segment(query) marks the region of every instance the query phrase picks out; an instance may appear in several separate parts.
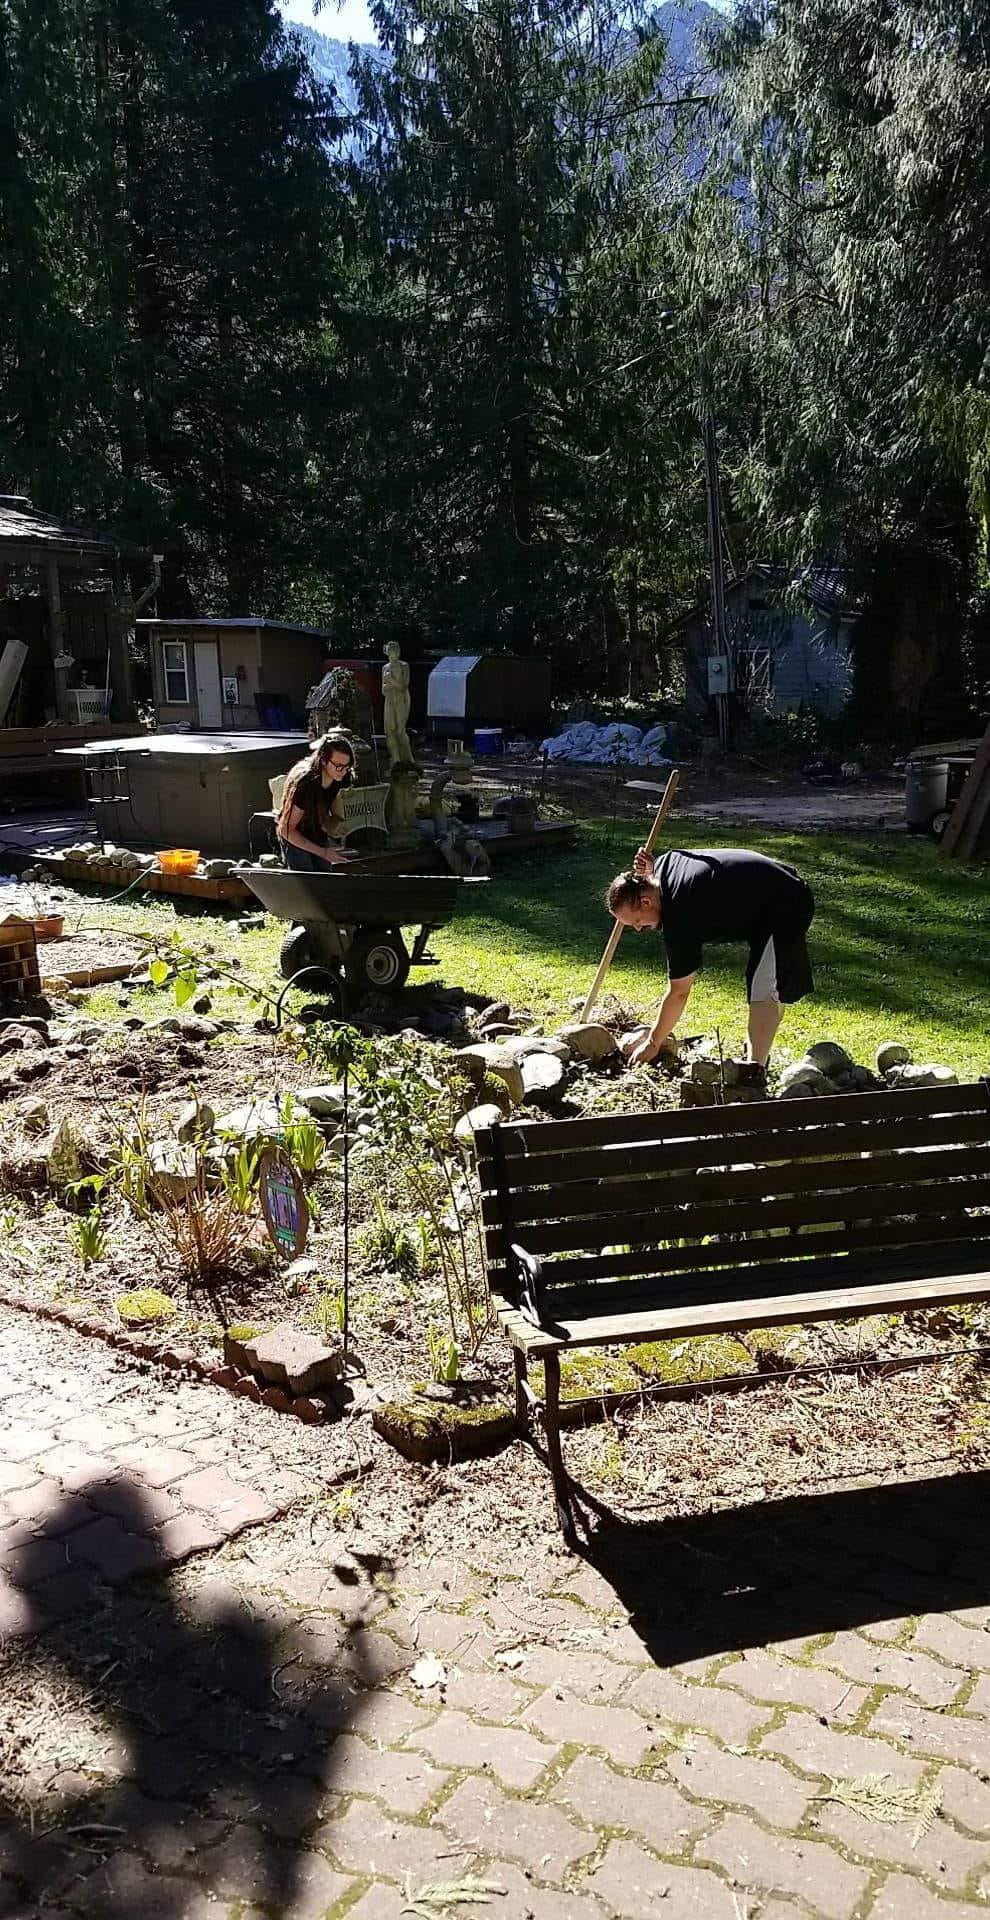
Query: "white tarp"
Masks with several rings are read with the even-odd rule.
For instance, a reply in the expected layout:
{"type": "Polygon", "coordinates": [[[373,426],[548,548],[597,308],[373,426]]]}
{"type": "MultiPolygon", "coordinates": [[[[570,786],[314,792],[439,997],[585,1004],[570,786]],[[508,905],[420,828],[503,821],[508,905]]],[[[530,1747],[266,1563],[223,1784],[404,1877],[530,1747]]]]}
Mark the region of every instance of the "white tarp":
{"type": "Polygon", "coordinates": [[[596,765],[635,765],[666,766],[670,763],[664,747],[670,730],[667,724],[660,722],[645,732],[631,724],[620,723],[598,726],[590,722],[579,722],[572,725],[556,736],[543,740],[541,749],[547,752],[549,759],[596,765]]]}
{"type": "Polygon", "coordinates": [[[427,714],[428,719],[466,719],[467,680],[471,672],[479,663],[481,656],[456,655],[444,657],[429,675],[427,714]]]}

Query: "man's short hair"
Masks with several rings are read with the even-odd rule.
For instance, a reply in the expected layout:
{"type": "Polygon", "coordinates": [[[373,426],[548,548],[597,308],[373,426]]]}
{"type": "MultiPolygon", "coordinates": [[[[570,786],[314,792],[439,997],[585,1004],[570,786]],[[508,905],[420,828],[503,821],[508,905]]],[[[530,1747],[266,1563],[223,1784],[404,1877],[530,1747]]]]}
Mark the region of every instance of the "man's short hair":
{"type": "Polygon", "coordinates": [[[614,916],[622,909],[642,906],[655,883],[648,878],[639,878],[632,870],[616,876],[609,885],[605,899],[606,908],[614,916]]]}

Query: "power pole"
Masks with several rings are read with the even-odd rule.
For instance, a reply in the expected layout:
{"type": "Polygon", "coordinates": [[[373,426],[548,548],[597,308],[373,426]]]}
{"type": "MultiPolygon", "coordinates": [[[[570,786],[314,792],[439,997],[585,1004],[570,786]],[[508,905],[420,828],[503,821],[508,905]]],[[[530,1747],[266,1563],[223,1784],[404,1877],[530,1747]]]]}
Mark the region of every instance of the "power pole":
{"type": "Polygon", "coordinates": [[[722,529],[717,442],[714,418],[708,403],[705,379],[701,375],[702,441],[706,502],[712,620],[713,657],[724,662],[724,685],[714,693],[719,738],[724,751],[731,746],[731,715],[729,694],[730,658],[727,636],[725,601],[724,546],[722,529]]]}

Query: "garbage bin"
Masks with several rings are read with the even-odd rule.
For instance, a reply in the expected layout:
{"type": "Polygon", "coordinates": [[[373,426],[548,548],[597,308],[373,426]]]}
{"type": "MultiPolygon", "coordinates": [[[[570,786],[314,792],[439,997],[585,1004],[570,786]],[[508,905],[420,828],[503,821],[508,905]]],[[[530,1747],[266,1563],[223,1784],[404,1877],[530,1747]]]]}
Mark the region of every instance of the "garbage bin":
{"type": "Polygon", "coordinates": [[[909,833],[928,834],[933,828],[933,820],[946,810],[949,778],[949,763],[944,760],[915,760],[907,763],[905,792],[906,822],[909,833]]]}

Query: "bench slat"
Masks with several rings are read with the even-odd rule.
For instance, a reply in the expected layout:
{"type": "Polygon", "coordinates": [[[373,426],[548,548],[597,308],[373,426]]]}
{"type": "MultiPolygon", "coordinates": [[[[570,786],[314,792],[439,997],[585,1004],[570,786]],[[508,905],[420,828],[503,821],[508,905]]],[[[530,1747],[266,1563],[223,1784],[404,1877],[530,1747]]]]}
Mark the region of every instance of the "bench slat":
{"type": "MultiPolygon", "coordinates": [[[[912,1152],[906,1157],[895,1147],[870,1159],[827,1159],[743,1169],[667,1174],[660,1171],[651,1179],[627,1179],[619,1161],[611,1175],[595,1182],[564,1187],[535,1188],[515,1194],[512,1203],[513,1219],[520,1228],[531,1223],[613,1214],[619,1208],[634,1212],[653,1207],[683,1206],[695,1213],[712,1203],[801,1194],[810,1190],[836,1194],[836,1202],[872,1189],[947,1180],[969,1175],[990,1175],[990,1145],[912,1152]]],[[[502,1213],[496,1196],[486,1196],[482,1203],[483,1219],[497,1225],[502,1213]]]]}
{"type": "MultiPolygon", "coordinates": [[[[990,1113],[990,1100],[984,1085],[979,1082],[942,1088],[900,1089],[782,1101],[765,1101],[708,1108],[557,1121],[502,1124],[498,1130],[507,1168],[516,1157],[530,1160],[529,1178],[537,1178],[532,1161],[544,1154],[581,1148],[710,1136],[716,1140],[747,1133],[766,1136],[768,1144],[783,1142],[789,1134],[841,1119],[843,1102],[854,1101],[857,1120],[896,1120],[899,1126],[918,1116],[975,1112],[990,1113]]],[[[478,1153],[487,1161],[493,1160],[492,1129],[478,1129],[478,1153]]],[[[729,1159],[756,1158],[734,1139],[729,1159]]]]}
{"type": "MultiPolygon", "coordinates": [[[[545,1263],[543,1281],[551,1289],[571,1285],[665,1275],[701,1268],[757,1269],[786,1260],[798,1270],[814,1257],[886,1247],[897,1248],[986,1240],[990,1264],[990,1217],[943,1213],[931,1217],[849,1228],[825,1229],[783,1237],[727,1238],[689,1246],[675,1246],[656,1252],[645,1246],[626,1254],[576,1254],[545,1263]]],[[[491,1263],[492,1285],[505,1285],[505,1263],[491,1263]]]]}
{"type": "MultiPolygon", "coordinates": [[[[971,1209],[990,1206],[990,1178],[975,1176],[960,1182],[945,1180],[902,1192],[900,1188],[876,1188],[838,1195],[812,1194],[766,1201],[746,1200],[708,1206],[699,1217],[690,1208],[660,1207],[633,1214],[615,1208],[615,1191],[604,1190],[610,1210],[592,1217],[535,1224],[525,1229],[524,1242],[531,1253],[597,1250],[609,1245],[640,1245],[709,1234],[759,1232],[771,1227],[792,1227],[814,1222],[848,1221],[852,1225],[891,1220],[898,1215],[945,1214],[947,1203],[971,1209]]],[[[505,1258],[512,1240],[521,1237],[516,1230],[489,1224],[485,1233],[489,1259],[505,1258]]]]}
{"type": "Polygon", "coordinates": [[[935,1278],[895,1279],[825,1292],[796,1292],[785,1297],[738,1298],[730,1303],[693,1304],[665,1309],[584,1316],[560,1323],[560,1333],[552,1334],[532,1326],[512,1303],[496,1298],[497,1319],[512,1344],[529,1355],[558,1351],[563,1347],[603,1346],[729,1332],[736,1328],[753,1328],[859,1317],[875,1312],[902,1312],[946,1302],[959,1303],[990,1297],[990,1271],[971,1271],[935,1278]]]}
{"type": "MultiPolygon", "coordinates": [[[[620,1134],[615,1144],[535,1156],[506,1155],[507,1189],[528,1191],[532,1184],[570,1185],[609,1176],[610,1169],[620,1161],[623,1175],[715,1167],[746,1158],[772,1164],[787,1161],[819,1160],[826,1155],[883,1150],[893,1146],[889,1118],[863,1122],[832,1119],[837,1105],[818,1100],[819,1128],[774,1130],[765,1154],[756,1152],[757,1140],[733,1140],[731,1149],[720,1135],[629,1144],[620,1134]]],[[[984,1109],[952,1115],[926,1116],[897,1123],[896,1149],[970,1143],[990,1139],[990,1100],[984,1109]]],[[[496,1169],[490,1158],[480,1155],[479,1172],[483,1191],[496,1192],[496,1169]]]]}

